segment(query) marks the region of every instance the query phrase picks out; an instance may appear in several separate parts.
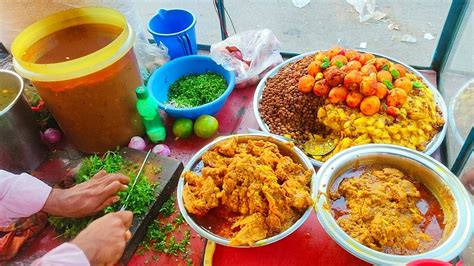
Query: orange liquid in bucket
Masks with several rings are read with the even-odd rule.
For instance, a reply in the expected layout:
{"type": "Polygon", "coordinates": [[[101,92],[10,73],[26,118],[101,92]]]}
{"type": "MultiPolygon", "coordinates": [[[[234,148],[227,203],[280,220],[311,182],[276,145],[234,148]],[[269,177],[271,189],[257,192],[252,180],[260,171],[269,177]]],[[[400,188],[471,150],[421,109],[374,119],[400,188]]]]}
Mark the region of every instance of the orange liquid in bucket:
{"type": "MultiPolygon", "coordinates": [[[[33,81],[45,103],[67,137],[79,150],[89,153],[97,152],[101,153],[121,145],[126,145],[133,135],[143,135],[143,125],[135,106],[136,102],[134,89],[142,84],[140,73],[133,50],[129,49],[123,57],[108,66],[90,74],[71,79],[55,81],[33,81]]],[[[104,24],[81,24],[59,30],[39,40],[26,50],[21,60],[45,65],[64,62],[86,56],[103,48],[116,39],[123,29],[116,26],[104,24]]]]}

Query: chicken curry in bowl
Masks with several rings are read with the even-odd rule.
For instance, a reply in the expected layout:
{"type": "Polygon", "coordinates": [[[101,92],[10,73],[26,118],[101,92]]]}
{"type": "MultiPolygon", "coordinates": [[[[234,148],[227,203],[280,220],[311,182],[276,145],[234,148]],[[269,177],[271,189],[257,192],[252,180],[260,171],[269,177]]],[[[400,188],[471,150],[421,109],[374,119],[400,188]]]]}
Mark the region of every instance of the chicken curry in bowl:
{"type": "Polygon", "coordinates": [[[194,223],[208,232],[228,240],[228,246],[253,246],[264,240],[274,237],[287,231],[302,219],[306,219],[309,209],[313,206],[312,191],[311,186],[314,172],[309,161],[302,165],[301,160],[307,160],[302,152],[300,159],[293,151],[294,147],[289,144],[279,143],[269,137],[230,137],[218,142],[210,148],[203,152],[199,162],[193,168],[183,173],[185,183],[182,190],[182,200],[185,210],[194,223]]]}

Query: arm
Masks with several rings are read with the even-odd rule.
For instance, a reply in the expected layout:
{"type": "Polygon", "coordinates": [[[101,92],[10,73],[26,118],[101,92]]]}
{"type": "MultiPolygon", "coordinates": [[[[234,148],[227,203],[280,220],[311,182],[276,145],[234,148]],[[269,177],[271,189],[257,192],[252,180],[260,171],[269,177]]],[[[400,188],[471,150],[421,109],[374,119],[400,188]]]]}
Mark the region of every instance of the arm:
{"type": "Polygon", "coordinates": [[[6,226],[14,220],[23,217],[27,217],[41,210],[48,198],[52,188],[41,181],[27,174],[16,175],[2,170],[0,170],[0,226],[6,226]]]}

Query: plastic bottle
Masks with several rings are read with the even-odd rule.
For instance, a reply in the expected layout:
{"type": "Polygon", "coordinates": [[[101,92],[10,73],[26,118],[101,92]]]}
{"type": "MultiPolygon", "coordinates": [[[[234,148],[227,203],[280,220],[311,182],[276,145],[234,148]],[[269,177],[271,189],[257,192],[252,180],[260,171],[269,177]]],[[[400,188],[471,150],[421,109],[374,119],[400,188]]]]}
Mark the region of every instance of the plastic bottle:
{"type": "Polygon", "coordinates": [[[161,141],[163,141],[166,137],[166,131],[159,113],[157,106],[154,102],[149,96],[148,89],[144,86],[138,86],[135,91],[138,99],[137,102],[137,109],[140,115],[143,119],[144,125],[148,136],[151,141],[155,143],[161,141]]]}

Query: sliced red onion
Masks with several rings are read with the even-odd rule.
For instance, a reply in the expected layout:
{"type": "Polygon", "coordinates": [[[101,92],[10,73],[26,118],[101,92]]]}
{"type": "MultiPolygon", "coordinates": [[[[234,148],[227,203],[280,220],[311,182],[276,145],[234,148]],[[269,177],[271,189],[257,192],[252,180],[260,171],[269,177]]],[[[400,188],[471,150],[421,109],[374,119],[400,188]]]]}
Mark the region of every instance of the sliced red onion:
{"type": "Polygon", "coordinates": [[[46,143],[50,144],[54,144],[60,141],[62,135],[60,131],[54,128],[49,128],[45,130],[43,134],[43,139],[46,143]]]}
{"type": "Polygon", "coordinates": [[[138,150],[143,151],[146,149],[146,145],[145,141],[142,137],[138,136],[133,136],[135,137],[132,137],[128,145],[128,147],[134,149],[138,150]]]}
{"type": "Polygon", "coordinates": [[[159,145],[154,146],[152,150],[153,153],[164,156],[168,157],[171,153],[170,148],[165,144],[157,144],[159,145]]]}

